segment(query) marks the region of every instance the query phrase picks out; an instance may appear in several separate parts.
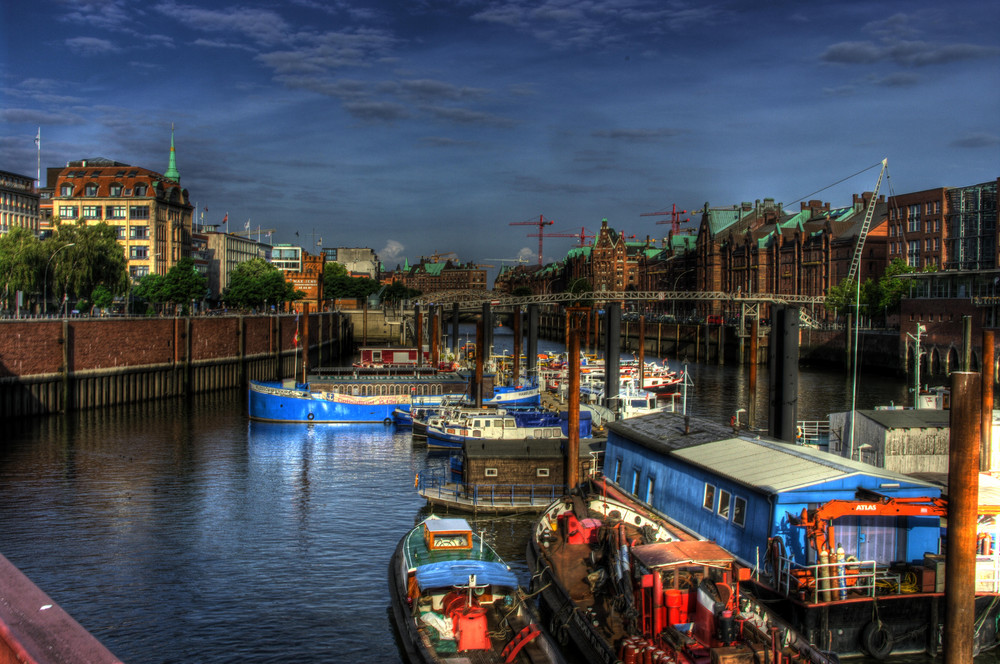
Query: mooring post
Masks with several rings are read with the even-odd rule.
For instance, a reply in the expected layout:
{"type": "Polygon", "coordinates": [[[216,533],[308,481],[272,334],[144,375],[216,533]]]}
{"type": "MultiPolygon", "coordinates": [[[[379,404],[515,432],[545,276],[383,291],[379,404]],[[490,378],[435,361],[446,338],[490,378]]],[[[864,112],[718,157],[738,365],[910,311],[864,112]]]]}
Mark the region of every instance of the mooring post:
{"type": "Polygon", "coordinates": [[[422,351],[423,343],[423,323],[420,305],[414,305],[415,334],[415,338],[417,353],[417,367],[423,367],[423,355],[422,351]]]}
{"type": "Polygon", "coordinates": [[[577,358],[576,361],[570,361],[568,367],[569,380],[568,431],[566,458],[566,477],[567,489],[573,489],[579,482],[579,443],[580,379],[580,366],[579,357],[580,351],[579,328],[572,325],[569,334],[569,352],[570,358],[577,358]]]}
{"type": "Polygon", "coordinates": [[[512,317],[512,327],[514,336],[513,345],[513,358],[512,385],[520,385],[520,361],[522,337],[521,326],[521,313],[519,305],[515,305],[512,317]]]}
{"type": "Polygon", "coordinates": [[[981,392],[982,396],[981,415],[981,449],[980,470],[988,472],[993,470],[995,464],[1000,462],[1000,458],[993,447],[992,428],[994,397],[995,367],[995,330],[984,330],[982,346],[982,369],[981,392]]]}
{"type": "Polygon", "coordinates": [[[539,325],[539,310],[537,304],[528,304],[528,329],[527,354],[527,370],[529,379],[534,376],[536,384],[539,384],[537,373],[537,359],[538,347],[539,325]]]}
{"type": "Polygon", "coordinates": [[[485,323],[482,317],[477,321],[476,336],[476,341],[477,347],[475,361],[475,372],[474,376],[475,384],[473,388],[475,399],[475,406],[482,409],[483,401],[483,346],[485,337],[484,332],[485,323]]]}
{"type": "Polygon", "coordinates": [[[751,322],[751,326],[749,350],[749,386],[748,419],[747,427],[754,427],[756,418],[757,386],[757,382],[759,330],[759,319],[755,316],[751,322]]]}
{"type": "Polygon", "coordinates": [[[978,508],[978,471],[980,455],[980,425],[981,377],[979,373],[967,372],[953,372],[951,384],[950,438],[949,448],[945,604],[944,645],[944,661],[950,664],[972,664],[973,658],[975,603],[976,547],[978,508]]]}

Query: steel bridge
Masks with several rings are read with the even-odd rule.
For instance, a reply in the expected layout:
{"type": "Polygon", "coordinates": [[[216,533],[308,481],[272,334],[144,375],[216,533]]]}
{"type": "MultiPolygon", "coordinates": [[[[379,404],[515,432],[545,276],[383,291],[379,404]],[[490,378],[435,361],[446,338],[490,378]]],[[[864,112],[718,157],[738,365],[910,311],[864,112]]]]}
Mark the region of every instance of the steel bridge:
{"type": "Polygon", "coordinates": [[[607,302],[642,301],[646,302],[695,301],[719,301],[734,304],[757,305],[761,304],[784,305],[821,305],[826,301],[826,296],[807,296],[760,293],[756,294],[730,293],[715,291],[596,291],[577,293],[560,293],[519,296],[500,294],[484,290],[453,290],[427,293],[411,303],[422,306],[438,305],[452,308],[457,302],[460,311],[479,311],[486,302],[493,306],[514,306],[534,304],[553,304],[582,301],[607,302]]]}

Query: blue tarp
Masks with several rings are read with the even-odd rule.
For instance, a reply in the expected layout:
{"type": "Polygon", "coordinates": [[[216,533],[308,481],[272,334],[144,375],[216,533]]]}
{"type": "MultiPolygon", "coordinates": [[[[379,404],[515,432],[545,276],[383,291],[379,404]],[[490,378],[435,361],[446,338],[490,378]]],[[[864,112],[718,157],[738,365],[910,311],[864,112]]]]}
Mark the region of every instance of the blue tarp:
{"type": "Polygon", "coordinates": [[[518,583],[516,576],[501,563],[472,560],[454,560],[427,564],[416,568],[416,579],[420,589],[449,587],[454,586],[467,586],[471,575],[476,575],[476,585],[491,585],[511,587],[516,587],[518,583]]]}

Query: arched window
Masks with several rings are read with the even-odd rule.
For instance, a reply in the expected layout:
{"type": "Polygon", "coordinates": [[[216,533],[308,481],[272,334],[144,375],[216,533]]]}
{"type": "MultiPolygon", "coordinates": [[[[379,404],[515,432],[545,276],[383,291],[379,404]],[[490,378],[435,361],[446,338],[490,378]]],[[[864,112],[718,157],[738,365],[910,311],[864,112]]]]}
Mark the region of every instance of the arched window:
{"type": "Polygon", "coordinates": [[[65,183],[61,185],[60,192],[60,197],[73,197],[73,185],[69,183],[65,183]]]}
{"type": "Polygon", "coordinates": [[[121,184],[116,182],[111,184],[109,190],[110,196],[115,197],[119,197],[122,195],[123,187],[121,184]]]}
{"type": "Polygon", "coordinates": [[[98,192],[98,185],[92,182],[85,185],[85,196],[90,197],[96,197],[98,192]]]}
{"type": "Polygon", "coordinates": [[[147,196],[147,186],[144,184],[136,184],[134,188],[134,196],[147,196]]]}

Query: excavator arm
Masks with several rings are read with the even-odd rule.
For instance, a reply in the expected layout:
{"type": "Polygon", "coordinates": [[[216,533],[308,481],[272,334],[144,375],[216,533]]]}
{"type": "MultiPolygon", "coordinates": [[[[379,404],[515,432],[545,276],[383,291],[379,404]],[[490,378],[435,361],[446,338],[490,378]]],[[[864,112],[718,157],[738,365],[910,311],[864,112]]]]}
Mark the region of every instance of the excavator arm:
{"type": "Polygon", "coordinates": [[[947,516],[947,503],[945,499],[925,497],[903,497],[897,498],[883,497],[876,500],[846,500],[840,499],[832,500],[813,510],[804,509],[798,522],[799,526],[806,528],[808,540],[818,553],[824,551],[831,551],[831,545],[835,540],[832,523],[833,519],[844,516],[918,516],[935,517],[947,516]]]}

